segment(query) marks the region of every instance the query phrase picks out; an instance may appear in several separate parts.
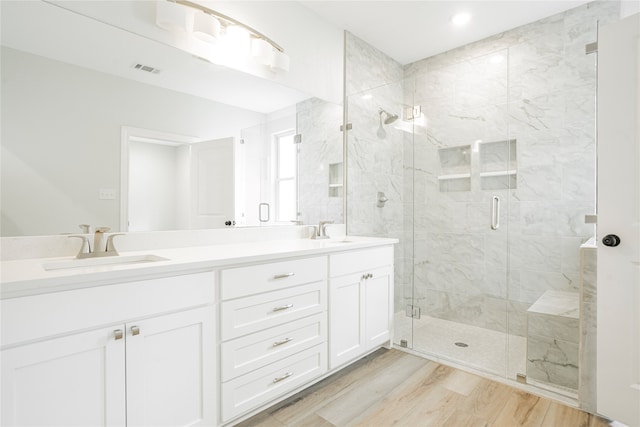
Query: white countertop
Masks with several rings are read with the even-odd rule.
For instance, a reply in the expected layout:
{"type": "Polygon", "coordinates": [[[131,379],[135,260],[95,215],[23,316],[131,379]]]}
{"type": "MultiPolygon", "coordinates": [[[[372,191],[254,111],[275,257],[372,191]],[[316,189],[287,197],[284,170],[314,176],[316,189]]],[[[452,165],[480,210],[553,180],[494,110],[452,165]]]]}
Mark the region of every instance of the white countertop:
{"type": "Polygon", "coordinates": [[[398,243],[397,239],[348,236],[335,239],[317,240],[305,239],[275,240],[233,244],[229,243],[215,245],[180,248],[121,252],[122,257],[147,254],[167,258],[165,261],[119,264],[52,270],[45,270],[45,264],[74,259],[74,257],[67,257],[32,259],[25,259],[1,262],[0,279],[0,297],[4,299],[113,283],[130,281],[213,269],[236,264],[262,262],[280,258],[327,254],[335,252],[398,243]]]}

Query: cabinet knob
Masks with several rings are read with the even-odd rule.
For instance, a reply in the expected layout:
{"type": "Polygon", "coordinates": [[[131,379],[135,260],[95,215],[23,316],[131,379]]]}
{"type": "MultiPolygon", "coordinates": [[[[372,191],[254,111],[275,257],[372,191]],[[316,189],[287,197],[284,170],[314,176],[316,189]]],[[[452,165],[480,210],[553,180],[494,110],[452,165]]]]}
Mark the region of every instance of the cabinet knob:
{"type": "Polygon", "coordinates": [[[116,329],[118,330],[114,330],[114,336],[115,340],[119,340],[123,338],[124,335],[122,330],[120,329],[116,329]]]}
{"type": "Polygon", "coordinates": [[[131,329],[131,333],[134,337],[135,336],[140,334],[140,328],[137,326],[132,326],[131,329]]]}

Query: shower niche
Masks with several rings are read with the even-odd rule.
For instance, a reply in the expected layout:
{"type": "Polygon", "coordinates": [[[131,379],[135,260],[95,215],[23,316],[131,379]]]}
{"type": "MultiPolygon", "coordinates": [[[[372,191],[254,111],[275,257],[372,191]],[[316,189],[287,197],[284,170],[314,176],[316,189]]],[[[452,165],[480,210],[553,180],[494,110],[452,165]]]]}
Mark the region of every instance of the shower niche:
{"type": "Polygon", "coordinates": [[[439,149],[438,152],[440,164],[440,170],[441,174],[437,177],[441,192],[466,191],[471,191],[471,145],[463,145],[454,147],[439,149]]]}
{"type": "Polygon", "coordinates": [[[440,192],[471,191],[473,187],[483,190],[500,190],[513,189],[517,187],[517,172],[516,139],[511,140],[484,142],[479,141],[471,145],[464,145],[439,149],[438,151],[440,166],[440,173],[437,178],[439,183],[440,192]],[[477,156],[477,161],[471,157],[477,156]]]}
{"type": "Polygon", "coordinates": [[[517,184],[516,139],[509,140],[479,143],[480,187],[483,190],[503,190],[516,188],[517,184]]]}

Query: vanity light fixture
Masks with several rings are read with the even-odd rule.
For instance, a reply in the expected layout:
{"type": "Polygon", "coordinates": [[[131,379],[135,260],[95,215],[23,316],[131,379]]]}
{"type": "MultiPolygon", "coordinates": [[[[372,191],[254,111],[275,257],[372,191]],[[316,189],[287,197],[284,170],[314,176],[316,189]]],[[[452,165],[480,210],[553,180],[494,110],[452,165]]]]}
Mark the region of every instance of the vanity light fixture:
{"type": "Polygon", "coordinates": [[[253,28],[219,12],[188,0],[156,0],[156,24],[163,29],[178,33],[190,35],[209,44],[218,44],[223,51],[223,57],[232,58],[246,57],[275,71],[289,71],[290,59],[282,47],[266,36],[253,28]]]}
{"type": "Polygon", "coordinates": [[[194,25],[194,19],[195,15],[193,10],[181,6],[174,2],[166,1],[158,1],[156,7],[156,25],[166,30],[178,33],[183,32],[191,31],[194,25]]]}
{"type": "Polygon", "coordinates": [[[455,15],[451,18],[451,23],[452,21],[453,25],[458,26],[458,27],[463,26],[469,22],[471,18],[471,14],[464,12],[466,13],[459,13],[455,15]]]}

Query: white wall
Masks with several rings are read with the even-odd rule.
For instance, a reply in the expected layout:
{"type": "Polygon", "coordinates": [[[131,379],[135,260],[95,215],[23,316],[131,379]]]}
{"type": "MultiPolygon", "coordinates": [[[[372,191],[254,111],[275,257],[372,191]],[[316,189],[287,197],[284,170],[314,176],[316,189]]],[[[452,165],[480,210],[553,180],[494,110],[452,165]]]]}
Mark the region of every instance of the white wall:
{"type": "Polygon", "coordinates": [[[99,189],[120,189],[120,142],[122,125],[211,139],[239,135],[239,130],[263,121],[264,115],[88,70],[3,47],[1,53],[2,101],[1,218],[1,234],[5,236],[71,233],[80,231],[77,224],[89,223],[93,226],[106,226],[119,230],[119,195],[113,200],[98,200],[99,189]]]}

